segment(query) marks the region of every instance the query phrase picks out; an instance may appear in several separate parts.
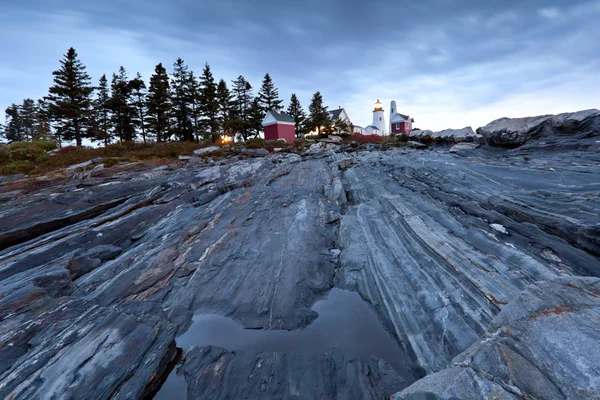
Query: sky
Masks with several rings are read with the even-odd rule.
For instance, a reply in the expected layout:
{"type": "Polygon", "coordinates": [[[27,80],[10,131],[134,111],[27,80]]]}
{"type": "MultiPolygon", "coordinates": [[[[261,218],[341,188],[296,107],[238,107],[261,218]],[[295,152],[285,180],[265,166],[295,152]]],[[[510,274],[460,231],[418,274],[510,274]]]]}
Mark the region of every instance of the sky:
{"type": "Polygon", "coordinates": [[[465,0],[375,1],[327,0],[278,1],[256,0],[153,0],[0,0],[0,110],[25,98],[39,98],[45,95],[52,81],[52,71],[59,67],[59,60],[69,47],[75,47],[95,84],[102,74],[109,76],[123,65],[132,77],[139,71],[147,79],[160,61],[171,71],[173,62],[180,56],[198,76],[207,62],[216,78],[231,81],[241,74],[258,90],[265,72],[271,75],[287,107],[291,93],[296,93],[306,109],[314,91],[320,91],[330,109],[343,106],[354,124],[364,126],[372,122],[373,103],[380,98],[387,113],[390,100],[396,100],[399,112],[413,116],[417,128],[437,130],[470,126],[476,128],[498,118],[552,114],[600,107],[600,0],[509,0],[497,1],[465,0]]]}

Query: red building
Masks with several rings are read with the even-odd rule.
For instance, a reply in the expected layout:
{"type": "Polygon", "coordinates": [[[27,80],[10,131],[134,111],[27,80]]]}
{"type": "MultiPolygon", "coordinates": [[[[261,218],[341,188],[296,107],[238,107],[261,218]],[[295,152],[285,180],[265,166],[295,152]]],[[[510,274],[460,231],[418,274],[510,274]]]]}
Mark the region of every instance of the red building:
{"type": "Polygon", "coordinates": [[[267,113],[262,123],[264,130],[264,140],[273,140],[284,139],[286,142],[291,143],[296,139],[295,134],[295,122],[291,116],[284,112],[280,113],[270,109],[267,113]]]}
{"type": "Polygon", "coordinates": [[[392,122],[391,125],[391,134],[395,134],[410,133],[412,130],[412,122],[408,121],[401,121],[399,122],[392,122]]]}
{"type": "Polygon", "coordinates": [[[413,129],[412,125],[415,120],[407,115],[405,115],[397,112],[396,101],[392,101],[390,108],[390,134],[403,134],[410,133],[413,129]]]}

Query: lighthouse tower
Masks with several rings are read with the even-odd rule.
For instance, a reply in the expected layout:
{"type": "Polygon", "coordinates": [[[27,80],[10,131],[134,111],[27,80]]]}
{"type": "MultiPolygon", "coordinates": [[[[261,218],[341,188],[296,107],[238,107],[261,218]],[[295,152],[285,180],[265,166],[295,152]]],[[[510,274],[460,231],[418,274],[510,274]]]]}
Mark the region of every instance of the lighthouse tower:
{"type": "Polygon", "coordinates": [[[396,101],[391,101],[390,108],[389,127],[389,131],[391,135],[393,131],[392,128],[392,120],[395,115],[397,112],[396,101]]]}
{"type": "Polygon", "coordinates": [[[382,107],[382,103],[380,103],[379,98],[375,104],[373,114],[373,123],[372,125],[378,128],[381,135],[386,135],[387,133],[384,111],[382,107]]]}

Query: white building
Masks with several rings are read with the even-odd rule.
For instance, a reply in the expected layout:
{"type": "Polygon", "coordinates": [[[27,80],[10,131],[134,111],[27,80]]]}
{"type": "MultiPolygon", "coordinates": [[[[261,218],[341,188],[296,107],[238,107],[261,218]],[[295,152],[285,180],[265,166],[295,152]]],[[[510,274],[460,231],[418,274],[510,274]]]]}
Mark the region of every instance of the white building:
{"type": "Polygon", "coordinates": [[[372,134],[377,134],[385,136],[387,133],[384,111],[381,103],[378,98],[375,104],[373,114],[373,121],[372,126],[376,128],[380,132],[372,134]]]}

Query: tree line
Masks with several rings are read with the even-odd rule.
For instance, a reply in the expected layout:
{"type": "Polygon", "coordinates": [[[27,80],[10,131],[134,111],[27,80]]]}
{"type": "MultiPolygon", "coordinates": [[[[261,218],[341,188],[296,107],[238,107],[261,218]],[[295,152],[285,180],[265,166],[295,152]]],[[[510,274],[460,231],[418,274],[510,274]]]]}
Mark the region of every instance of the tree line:
{"type": "MultiPolygon", "coordinates": [[[[13,104],[6,109],[6,125],[0,125],[0,134],[9,141],[36,140],[55,140],[61,145],[63,141],[75,141],[77,146],[81,146],[84,138],[107,145],[111,143],[137,141],[148,142],[217,140],[226,135],[244,141],[259,135],[262,130],[262,120],[268,110],[282,111],[283,103],[269,73],[265,75],[256,97],[253,86],[241,75],[229,85],[222,79],[216,81],[207,62],[200,76],[196,76],[180,57],[174,62],[172,72],[168,73],[162,63],[157,64],[147,84],[138,73],[131,79],[123,66],[109,79],[103,74],[95,87],[75,49],[70,48],[60,61],[60,68],[53,72],[53,83],[45,97],[36,101],[28,98],[20,104],[13,104]]],[[[315,131],[320,134],[335,133],[350,133],[349,125],[342,123],[334,127],[320,93],[316,92],[312,98],[308,114],[304,110],[296,95],[292,94],[286,111],[295,121],[296,136],[301,137],[308,132],[315,131]]]]}

